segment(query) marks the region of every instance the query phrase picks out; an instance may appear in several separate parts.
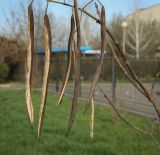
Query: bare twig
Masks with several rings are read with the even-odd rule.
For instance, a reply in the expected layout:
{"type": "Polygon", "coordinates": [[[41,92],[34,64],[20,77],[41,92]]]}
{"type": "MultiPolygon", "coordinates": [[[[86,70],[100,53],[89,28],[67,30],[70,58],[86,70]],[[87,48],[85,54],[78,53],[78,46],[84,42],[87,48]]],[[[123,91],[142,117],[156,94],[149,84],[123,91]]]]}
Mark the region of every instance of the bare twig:
{"type": "Polygon", "coordinates": [[[95,0],[91,0],[81,9],[84,9],[94,1],[95,0]]]}
{"type": "Polygon", "coordinates": [[[127,71],[125,67],[123,66],[118,57],[113,47],[109,41],[107,37],[106,38],[107,44],[111,51],[116,62],[122,71],[134,86],[144,95],[145,95],[143,91],[139,86],[130,75],[127,71]]]}
{"type": "Polygon", "coordinates": [[[33,4],[34,0],[32,0],[30,4],[28,5],[31,6],[33,4]]]}
{"type": "Polygon", "coordinates": [[[47,1],[46,9],[45,10],[45,14],[47,14],[48,8],[48,3],[50,2],[47,1]]]}
{"type": "MultiPolygon", "coordinates": [[[[123,66],[120,61],[118,57],[117,56],[116,51],[115,53],[114,49],[109,41],[107,37],[106,38],[107,42],[112,52],[114,57],[116,60],[116,61],[121,69],[122,69],[123,72],[129,79],[135,86],[136,84],[136,87],[145,97],[146,95],[144,91],[143,93],[143,89],[142,91],[141,88],[137,85],[134,80],[136,79],[134,78],[133,80],[133,77],[131,77],[127,70],[123,66]]],[[[127,68],[129,68],[129,71],[131,71],[131,73],[134,77],[135,75],[134,71],[132,71],[132,69],[129,64],[129,62],[128,62],[126,57],[122,49],[122,52],[120,46],[119,49],[121,50],[119,50],[122,57],[125,62],[125,66],[126,64],[127,68]]],[[[99,16],[100,18],[101,16],[101,15],[97,4],[95,2],[95,7],[97,11],[97,13],[99,16]]],[[[111,39],[114,40],[113,35],[111,39]]],[[[110,37],[110,33],[108,33],[109,35],[110,37]]]]}
{"type": "Polygon", "coordinates": [[[102,88],[98,85],[99,88],[102,93],[108,102],[112,107],[116,113],[119,118],[126,124],[132,128],[145,135],[146,135],[151,138],[154,143],[159,150],[160,150],[160,145],[156,138],[153,134],[153,132],[152,134],[148,128],[146,128],[146,130],[140,128],[132,124],[125,119],[119,112],[116,107],[109,98],[104,92],[102,88]]]}
{"type": "Polygon", "coordinates": [[[101,14],[98,7],[97,3],[95,1],[95,6],[98,16],[101,17],[101,14]]]}
{"type": "MultiPolygon", "coordinates": [[[[78,8],[78,10],[79,10],[87,15],[93,19],[98,23],[100,23],[100,20],[95,17],[83,9],[82,8],[78,8]]],[[[70,4],[62,2],[61,2],[54,0],[49,0],[47,1],[51,2],[63,5],[74,8],[74,6],[70,4]]]]}
{"type": "Polygon", "coordinates": [[[89,96],[86,104],[85,105],[83,112],[85,113],[87,110],[90,104],[94,94],[95,89],[97,82],[99,79],[101,72],[101,67],[102,69],[105,54],[106,40],[105,41],[106,33],[106,22],[105,15],[105,11],[104,7],[102,7],[101,14],[101,54],[99,60],[98,67],[97,65],[96,72],[94,78],[93,83],[90,89],[89,96]]]}
{"type": "MultiPolygon", "coordinates": [[[[84,10],[87,6],[91,4],[94,0],[90,0],[82,9],[84,10]]],[[[80,21],[79,24],[80,24],[82,20],[83,12],[81,11],[80,17],[80,21]]],[[[77,30],[77,28],[81,25],[77,25],[79,26],[77,27],[75,33],[77,30]]]]}
{"type": "MultiPolygon", "coordinates": [[[[125,65],[129,72],[129,74],[127,71],[121,64],[114,50],[114,49],[111,44],[107,38],[106,36],[106,39],[108,44],[112,52],[114,57],[116,60],[116,61],[122,70],[124,74],[126,74],[129,79],[136,88],[150,101],[155,109],[157,114],[158,114],[159,120],[160,118],[160,109],[157,107],[155,99],[144,86],[140,81],[138,77],[130,65],[129,61],[127,60],[126,56],[123,51],[123,50],[120,45],[113,37],[110,33],[109,31],[108,34],[111,38],[112,39],[114,44],[117,48],[119,52],[123,59],[125,65]],[[129,75],[130,73],[131,75],[131,76],[129,75]]],[[[99,13],[98,6],[95,6],[97,10],[98,15],[99,13]]],[[[106,30],[107,32],[107,29],[106,30]]]]}
{"type": "Polygon", "coordinates": [[[148,136],[150,137],[157,148],[159,151],[160,149],[160,144],[156,138],[153,134],[152,130],[151,130],[147,127],[148,126],[144,124],[144,126],[148,132],[148,136]]]}
{"type": "Polygon", "coordinates": [[[111,49],[111,51],[113,54],[115,60],[123,72],[128,78],[135,87],[146,97],[147,97],[150,102],[151,102],[159,117],[160,119],[160,113],[158,108],[153,97],[149,93],[142,84],[140,86],[139,84],[140,82],[137,83],[137,79],[136,81],[134,77],[133,79],[133,76],[130,76],[126,70],[122,65],[115,52],[114,49],[111,44],[108,40],[106,37],[106,39],[108,44],[110,49],[111,49]]]}
{"type": "Polygon", "coordinates": [[[126,120],[125,121],[125,117],[124,119],[123,117],[119,112],[116,107],[109,98],[104,92],[102,88],[98,85],[98,87],[103,95],[104,95],[105,98],[112,107],[116,113],[119,118],[125,123],[129,126],[144,134],[144,135],[148,135],[148,133],[142,129],[139,128],[130,123],[126,120]]]}
{"type": "Polygon", "coordinates": [[[103,6],[103,4],[99,1],[101,0],[97,0],[100,5],[103,6]]]}

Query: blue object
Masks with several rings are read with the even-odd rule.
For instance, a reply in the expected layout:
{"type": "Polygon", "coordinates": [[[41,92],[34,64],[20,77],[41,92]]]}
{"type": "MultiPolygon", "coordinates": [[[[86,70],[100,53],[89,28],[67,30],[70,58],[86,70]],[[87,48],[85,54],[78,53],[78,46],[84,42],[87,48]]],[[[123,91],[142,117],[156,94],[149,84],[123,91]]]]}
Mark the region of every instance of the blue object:
{"type": "MultiPolygon", "coordinates": [[[[52,48],[52,53],[67,53],[68,52],[68,48],[52,48]]],[[[83,51],[92,50],[92,47],[90,46],[81,46],[80,50],[83,51]]],[[[45,50],[44,48],[37,48],[37,53],[42,54],[46,51],[45,50]]]]}

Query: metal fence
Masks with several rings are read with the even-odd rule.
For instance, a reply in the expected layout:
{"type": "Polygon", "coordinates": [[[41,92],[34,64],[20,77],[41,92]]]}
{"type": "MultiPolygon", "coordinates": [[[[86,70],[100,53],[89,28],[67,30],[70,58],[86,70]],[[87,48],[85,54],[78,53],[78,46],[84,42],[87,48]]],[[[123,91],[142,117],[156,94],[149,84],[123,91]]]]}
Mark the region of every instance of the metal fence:
{"type": "MultiPolygon", "coordinates": [[[[129,112],[150,117],[155,117],[155,112],[153,107],[151,103],[131,84],[129,82],[127,79],[117,66],[115,64],[115,69],[113,65],[113,60],[110,58],[106,58],[104,62],[100,79],[100,85],[112,100],[115,98],[116,104],[118,108],[129,112]],[[114,79],[114,82],[112,83],[112,79],[114,79]],[[114,68],[114,73],[113,71],[114,68]]],[[[147,82],[145,81],[149,82],[144,84],[149,91],[151,88],[151,82],[153,75],[159,71],[160,64],[160,60],[152,60],[146,59],[137,61],[132,59],[131,58],[130,62],[135,71],[142,81],[147,82]]],[[[85,100],[88,96],[89,91],[93,78],[98,61],[98,57],[86,57],[81,59],[81,97],[85,100]]],[[[56,70],[56,64],[54,64],[55,68],[55,73],[53,69],[53,71],[51,77],[51,79],[57,81],[55,86],[51,85],[50,86],[50,90],[60,91],[62,82],[64,78],[65,74],[66,64],[66,60],[64,59],[59,59],[58,65],[57,66],[59,66],[56,70]]],[[[99,103],[106,103],[106,100],[100,92],[101,91],[97,88],[94,95],[95,100],[99,103]]],[[[72,95],[73,93],[73,85],[74,73],[72,70],[70,77],[70,83],[67,88],[66,93],[68,95],[72,95]]],[[[160,102],[160,86],[157,82],[155,89],[154,90],[154,94],[156,97],[157,101],[159,100],[160,102]]]]}
{"type": "MultiPolygon", "coordinates": [[[[117,83],[116,90],[116,96],[115,103],[117,107],[118,108],[125,111],[140,115],[149,117],[154,118],[156,113],[151,103],[141,94],[136,90],[132,84],[126,83],[117,83]]],[[[99,104],[108,104],[107,100],[105,99],[103,95],[97,87],[94,96],[94,100],[99,104]]],[[[86,100],[88,96],[91,84],[87,83],[82,83],[81,89],[82,87],[81,94],[81,99],[82,99],[86,100]]],[[[112,99],[112,85],[103,83],[99,84],[106,94],[112,99]]],[[[65,95],[72,96],[73,94],[74,84],[69,83],[65,93],[65,95]]],[[[157,101],[160,101],[160,86],[158,85],[155,87],[154,94],[156,97],[157,101]]],[[[55,84],[50,84],[49,89],[51,91],[56,91],[55,84]]],[[[145,86],[149,89],[151,85],[152,84],[145,84],[145,86]]]]}

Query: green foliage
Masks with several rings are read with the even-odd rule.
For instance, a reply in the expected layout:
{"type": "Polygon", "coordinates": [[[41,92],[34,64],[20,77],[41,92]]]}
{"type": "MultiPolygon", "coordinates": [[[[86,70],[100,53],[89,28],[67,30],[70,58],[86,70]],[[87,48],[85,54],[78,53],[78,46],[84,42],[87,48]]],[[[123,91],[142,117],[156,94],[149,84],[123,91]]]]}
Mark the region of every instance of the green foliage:
{"type": "Polygon", "coordinates": [[[8,76],[9,70],[9,68],[7,64],[4,63],[0,65],[0,82],[4,82],[8,76]]]}
{"type": "MultiPolygon", "coordinates": [[[[35,124],[34,129],[30,128],[26,111],[25,96],[23,92],[19,91],[0,91],[0,123],[1,121],[0,130],[0,154],[11,155],[48,155],[52,154],[59,155],[129,155],[158,155],[156,148],[152,142],[149,138],[130,128],[125,124],[120,121],[115,122],[114,124],[113,119],[114,114],[111,109],[100,106],[96,106],[95,117],[95,139],[93,144],[90,143],[89,134],[89,126],[90,114],[89,110],[85,117],[82,113],[84,103],[79,101],[77,117],[74,124],[70,134],[68,137],[65,135],[67,130],[67,126],[70,113],[71,103],[71,99],[65,97],[61,107],[58,107],[57,104],[58,97],[53,94],[49,93],[47,103],[42,136],[38,143],[37,136],[37,126],[40,103],[40,93],[34,93],[33,97],[34,101],[35,115],[35,124]]],[[[127,113],[121,114],[129,121],[134,123],[136,125],[143,127],[143,123],[145,123],[149,126],[151,126],[151,120],[135,116],[127,113]]]]}

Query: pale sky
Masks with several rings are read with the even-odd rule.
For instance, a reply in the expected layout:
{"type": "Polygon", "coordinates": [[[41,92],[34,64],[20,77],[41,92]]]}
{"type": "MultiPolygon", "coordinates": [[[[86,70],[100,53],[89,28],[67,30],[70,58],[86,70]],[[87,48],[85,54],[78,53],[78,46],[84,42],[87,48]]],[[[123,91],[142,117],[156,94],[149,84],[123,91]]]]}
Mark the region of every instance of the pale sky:
{"type": "MultiPolygon", "coordinates": [[[[105,6],[107,13],[107,20],[110,20],[111,18],[114,14],[118,14],[120,13],[125,16],[133,12],[134,10],[134,1],[136,0],[101,0],[101,1],[105,6]]],[[[0,0],[0,30],[1,32],[2,28],[5,24],[5,19],[4,12],[7,14],[10,10],[14,9],[18,14],[18,5],[22,0],[0,0]]],[[[69,15],[70,13],[70,9],[65,7],[61,5],[57,5],[53,3],[49,3],[49,11],[55,15],[57,17],[65,17],[69,15]]],[[[143,8],[151,7],[151,6],[155,5],[160,4],[160,0],[143,0],[143,2],[140,7],[143,8]]],[[[35,6],[38,1],[42,1],[45,9],[46,4],[46,0],[35,0],[34,4],[35,6]]],[[[81,6],[84,2],[88,2],[90,0],[78,0],[81,6]]],[[[67,3],[71,2],[70,0],[66,0],[67,3]]],[[[29,0],[23,0],[27,2],[29,0]]],[[[62,1],[64,0],[60,0],[62,1]]]]}

